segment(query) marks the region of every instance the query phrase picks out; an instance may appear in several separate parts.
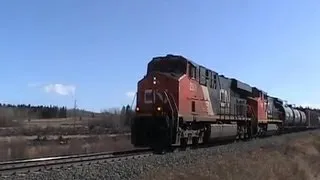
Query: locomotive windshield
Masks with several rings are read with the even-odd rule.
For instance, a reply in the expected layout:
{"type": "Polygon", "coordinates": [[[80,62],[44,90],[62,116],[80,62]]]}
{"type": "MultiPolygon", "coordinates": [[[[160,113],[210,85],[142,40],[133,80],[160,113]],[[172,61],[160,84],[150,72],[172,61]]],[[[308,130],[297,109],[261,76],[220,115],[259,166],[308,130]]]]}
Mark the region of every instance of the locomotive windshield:
{"type": "Polygon", "coordinates": [[[169,57],[164,57],[162,58],[155,58],[149,63],[148,68],[148,73],[156,71],[159,72],[169,73],[173,73],[179,75],[185,74],[186,72],[187,67],[187,63],[186,59],[181,58],[177,57],[167,58],[169,57]]]}

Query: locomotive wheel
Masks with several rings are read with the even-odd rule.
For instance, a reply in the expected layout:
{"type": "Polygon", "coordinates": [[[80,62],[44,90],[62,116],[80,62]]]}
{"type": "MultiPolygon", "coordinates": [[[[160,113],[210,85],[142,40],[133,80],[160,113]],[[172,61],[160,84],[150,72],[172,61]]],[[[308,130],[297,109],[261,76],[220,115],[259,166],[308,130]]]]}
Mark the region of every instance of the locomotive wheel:
{"type": "Polygon", "coordinates": [[[192,137],[192,144],[193,148],[197,148],[198,147],[199,139],[198,137],[192,137]]]}
{"type": "Polygon", "coordinates": [[[205,128],[203,140],[204,144],[208,144],[209,142],[210,137],[211,133],[211,126],[210,125],[206,125],[206,128],[205,128]]]}
{"type": "Polygon", "coordinates": [[[244,137],[245,139],[243,140],[248,141],[251,139],[251,125],[248,123],[246,123],[245,128],[245,132],[244,130],[245,134],[244,137]]]}
{"type": "Polygon", "coordinates": [[[180,146],[181,150],[186,150],[187,146],[187,138],[180,138],[180,146]]]}

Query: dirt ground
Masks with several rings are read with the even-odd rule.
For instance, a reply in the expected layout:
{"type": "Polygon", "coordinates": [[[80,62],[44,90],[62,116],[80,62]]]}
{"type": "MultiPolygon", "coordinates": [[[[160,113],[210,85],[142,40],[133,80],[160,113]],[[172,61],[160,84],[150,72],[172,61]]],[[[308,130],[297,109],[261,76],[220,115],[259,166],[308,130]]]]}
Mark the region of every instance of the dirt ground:
{"type": "Polygon", "coordinates": [[[291,141],[281,147],[267,148],[262,148],[242,154],[228,154],[220,155],[217,157],[208,157],[207,159],[196,162],[190,167],[179,166],[172,168],[159,168],[156,172],[152,172],[144,178],[149,179],[161,180],[168,179],[178,179],[192,180],[197,179],[202,180],[217,179],[227,179],[238,180],[246,179],[275,180],[320,180],[320,131],[310,133],[310,134],[305,137],[291,141]]]}

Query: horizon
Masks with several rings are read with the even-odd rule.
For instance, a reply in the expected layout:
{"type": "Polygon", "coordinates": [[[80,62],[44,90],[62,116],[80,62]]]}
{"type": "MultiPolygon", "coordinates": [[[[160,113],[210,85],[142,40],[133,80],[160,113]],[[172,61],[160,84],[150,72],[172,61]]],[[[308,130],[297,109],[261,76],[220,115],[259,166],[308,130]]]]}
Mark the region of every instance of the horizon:
{"type": "Polygon", "coordinates": [[[0,73],[3,87],[0,96],[0,103],[12,104],[51,105],[73,107],[76,99],[78,108],[99,113],[103,109],[114,108],[132,104],[138,81],[144,76],[149,61],[154,57],[169,54],[181,55],[227,77],[234,78],[262,90],[291,104],[320,108],[319,86],[317,82],[320,73],[317,69],[320,65],[318,48],[320,44],[320,27],[317,23],[320,13],[317,9],[320,2],[314,0],[305,2],[287,0],[280,2],[274,0],[266,2],[258,1],[237,2],[217,1],[205,1],[201,3],[180,1],[172,2],[150,2],[143,0],[138,2],[101,1],[89,2],[85,1],[69,2],[64,1],[46,2],[34,0],[26,2],[20,0],[18,4],[13,1],[3,2],[1,7],[0,46],[0,66],[4,68],[0,73]]]}

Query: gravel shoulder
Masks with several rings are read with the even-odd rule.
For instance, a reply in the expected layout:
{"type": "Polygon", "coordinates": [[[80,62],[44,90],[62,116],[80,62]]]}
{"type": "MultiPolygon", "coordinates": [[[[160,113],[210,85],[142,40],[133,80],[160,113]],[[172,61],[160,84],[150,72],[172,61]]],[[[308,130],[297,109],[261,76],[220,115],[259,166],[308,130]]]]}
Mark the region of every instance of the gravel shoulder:
{"type": "Polygon", "coordinates": [[[299,180],[308,179],[320,179],[319,171],[320,167],[320,130],[315,131],[303,132],[262,139],[258,139],[253,141],[236,143],[222,146],[195,150],[191,150],[163,155],[157,155],[137,160],[131,160],[114,163],[109,163],[81,166],[83,167],[71,167],[71,168],[38,173],[30,173],[23,176],[12,176],[5,179],[89,179],[110,179],[114,180],[121,179],[143,179],[148,180],[153,179],[157,180],[168,179],[199,179],[203,180],[208,179],[258,179],[262,180],[273,179],[295,179],[299,180]]]}
{"type": "Polygon", "coordinates": [[[185,159],[183,164],[177,166],[172,163],[166,167],[153,171],[148,172],[140,179],[153,179],[157,180],[172,179],[199,179],[203,180],[208,179],[212,180],[213,179],[249,179],[272,180],[277,179],[281,180],[294,179],[298,180],[311,179],[320,179],[320,131],[314,131],[312,132],[305,132],[293,135],[287,135],[266,140],[259,140],[255,142],[236,146],[231,145],[232,148],[223,153],[219,154],[207,152],[194,157],[190,157],[185,159]],[[237,150],[233,149],[234,153],[229,151],[233,148],[240,148],[237,150]],[[247,151],[244,150],[247,146],[247,151]]]}

